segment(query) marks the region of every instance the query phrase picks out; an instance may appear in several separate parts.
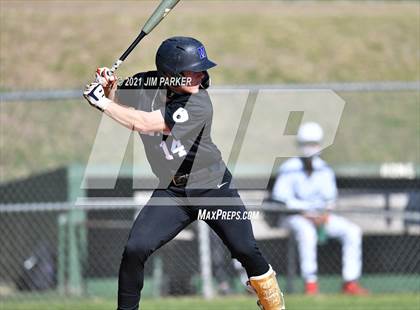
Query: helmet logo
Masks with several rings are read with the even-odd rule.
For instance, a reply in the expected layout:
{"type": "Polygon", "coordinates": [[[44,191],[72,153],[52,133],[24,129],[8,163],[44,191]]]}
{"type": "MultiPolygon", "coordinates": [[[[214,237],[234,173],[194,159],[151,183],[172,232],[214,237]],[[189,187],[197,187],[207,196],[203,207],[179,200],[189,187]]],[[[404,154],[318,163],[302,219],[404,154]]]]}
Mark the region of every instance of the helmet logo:
{"type": "Polygon", "coordinates": [[[186,122],[189,118],[189,116],[187,110],[183,108],[178,108],[173,114],[173,120],[177,123],[181,123],[186,122]]]}
{"type": "Polygon", "coordinates": [[[204,46],[201,46],[197,48],[197,49],[200,59],[203,59],[207,57],[206,52],[204,46]]]}

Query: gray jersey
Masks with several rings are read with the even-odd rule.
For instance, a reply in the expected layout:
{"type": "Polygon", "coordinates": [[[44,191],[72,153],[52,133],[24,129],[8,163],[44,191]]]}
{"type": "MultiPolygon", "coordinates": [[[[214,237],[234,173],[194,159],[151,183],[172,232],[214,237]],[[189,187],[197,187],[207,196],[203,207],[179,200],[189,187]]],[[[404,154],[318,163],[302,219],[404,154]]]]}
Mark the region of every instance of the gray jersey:
{"type": "Polygon", "coordinates": [[[132,77],[125,80],[119,89],[117,95],[119,103],[132,106],[140,110],[148,112],[160,110],[170,133],[139,133],[145,148],[147,158],[155,175],[162,180],[170,180],[172,176],[186,174],[221,163],[222,159],[220,151],[211,139],[211,129],[213,112],[211,100],[206,90],[202,89],[196,94],[178,94],[166,88],[160,81],[159,75],[155,70],[143,73],[139,73],[132,77]]]}

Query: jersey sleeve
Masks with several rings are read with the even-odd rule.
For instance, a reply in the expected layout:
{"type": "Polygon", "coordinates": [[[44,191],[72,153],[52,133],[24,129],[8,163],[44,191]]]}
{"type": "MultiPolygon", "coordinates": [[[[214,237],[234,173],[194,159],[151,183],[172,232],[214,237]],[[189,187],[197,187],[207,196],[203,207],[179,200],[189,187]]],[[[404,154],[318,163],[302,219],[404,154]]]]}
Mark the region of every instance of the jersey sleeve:
{"type": "Polygon", "coordinates": [[[323,175],[323,180],[322,184],[324,185],[322,188],[322,196],[325,202],[331,202],[336,200],[337,196],[337,191],[336,180],[334,171],[330,168],[326,168],[325,172],[323,175]]]}
{"type": "Polygon", "coordinates": [[[166,107],[162,107],[160,110],[164,119],[165,123],[171,131],[172,136],[176,139],[179,140],[186,136],[197,137],[204,126],[211,122],[212,116],[212,105],[207,93],[205,94],[199,94],[190,96],[185,100],[177,100],[166,105],[166,107]]]}
{"type": "Polygon", "coordinates": [[[277,177],[273,188],[272,197],[275,200],[285,204],[288,209],[298,209],[303,210],[308,209],[310,204],[308,201],[300,200],[296,195],[293,184],[294,180],[293,173],[289,173],[285,172],[286,173],[282,173],[277,177]]]}

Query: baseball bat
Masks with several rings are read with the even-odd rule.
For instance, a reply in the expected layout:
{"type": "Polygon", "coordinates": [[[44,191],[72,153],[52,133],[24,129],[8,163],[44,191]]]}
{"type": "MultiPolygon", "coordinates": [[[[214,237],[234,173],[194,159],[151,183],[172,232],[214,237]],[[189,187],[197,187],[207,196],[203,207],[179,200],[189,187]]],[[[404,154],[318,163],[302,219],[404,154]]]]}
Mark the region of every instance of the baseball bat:
{"type": "Polygon", "coordinates": [[[139,34],[127,49],[119,58],[113,65],[110,70],[110,76],[118,69],[121,64],[128,56],[132,51],[146,35],[150,33],[168,14],[175,6],[180,0],[162,0],[160,4],[149,18],[143,27],[139,34]]]}

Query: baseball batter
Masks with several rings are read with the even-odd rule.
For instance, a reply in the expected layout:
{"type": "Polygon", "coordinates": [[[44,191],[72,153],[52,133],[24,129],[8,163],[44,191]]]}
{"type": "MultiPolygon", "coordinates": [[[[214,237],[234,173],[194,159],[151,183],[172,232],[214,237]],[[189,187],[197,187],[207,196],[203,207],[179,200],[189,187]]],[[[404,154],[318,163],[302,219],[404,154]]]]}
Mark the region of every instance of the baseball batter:
{"type": "MultiPolygon", "coordinates": [[[[119,274],[118,293],[118,310],[134,310],[139,308],[140,294],[143,287],[144,265],[149,256],[155,251],[173,238],[183,229],[196,220],[201,209],[212,210],[216,209],[231,210],[241,213],[246,211],[237,191],[232,184],[232,176],[222,159],[220,151],[211,139],[212,111],[212,104],[206,89],[209,85],[210,79],[207,71],[217,65],[208,59],[204,45],[196,39],[187,37],[173,37],[164,41],[157,51],[156,60],[157,71],[150,71],[137,74],[124,81],[118,89],[115,76],[109,75],[107,68],[98,68],[97,73],[97,82],[87,85],[83,95],[91,105],[102,111],[117,122],[131,130],[138,131],[145,147],[146,156],[153,171],[160,181],[158,189],[154,191],[150,200],[137,217],[132,227],[122,257],[119,274]],[[190,202],[196,198],[205,199],[221,198],[237,203],[224,206],[212,206],[195,205],[190,202]]],[[[285,309],[283,297],[278,285],[274,271],[261,254],[254,237],[250,220],[232,220],[215,218],[205,221],[223,241],[230,251],[233,257],[239,260],[249,276],[249,284],[258,296],[258,305],[265,310],[276,310],[285,309]]]]}

